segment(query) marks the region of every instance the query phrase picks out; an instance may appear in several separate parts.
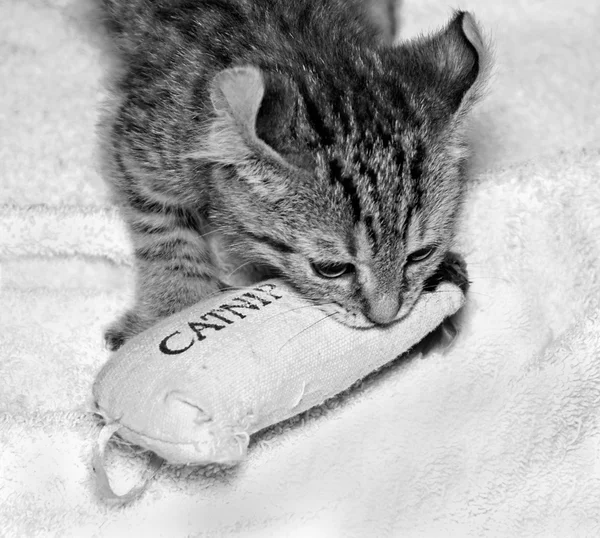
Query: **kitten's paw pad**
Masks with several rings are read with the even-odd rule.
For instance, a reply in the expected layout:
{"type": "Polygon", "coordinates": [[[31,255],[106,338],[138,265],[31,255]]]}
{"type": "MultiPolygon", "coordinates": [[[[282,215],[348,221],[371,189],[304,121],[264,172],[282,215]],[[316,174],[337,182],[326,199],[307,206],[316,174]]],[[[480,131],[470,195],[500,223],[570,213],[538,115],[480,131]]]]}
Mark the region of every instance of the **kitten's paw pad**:
{"type": "Polygon", "coordinates": [[[127,340],[142,332],[152,324],[149,321],[144,319],[133,311],[128,311],[107,328],[104,334],[105,345],[108,350],[115,351],[125,344],[127,340]]]}

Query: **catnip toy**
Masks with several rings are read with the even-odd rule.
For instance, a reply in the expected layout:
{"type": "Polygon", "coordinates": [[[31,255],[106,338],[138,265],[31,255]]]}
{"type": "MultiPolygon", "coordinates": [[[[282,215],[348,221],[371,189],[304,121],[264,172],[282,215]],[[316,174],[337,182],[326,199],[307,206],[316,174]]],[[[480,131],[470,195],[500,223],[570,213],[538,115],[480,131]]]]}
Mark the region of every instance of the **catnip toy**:
{"type": "Polygon", "coordinates": [[[113,355],[97,376],[93,392],[98,411],[106,421],[96,457],[96,470],[106,479],[101,460],[105,446],[116,431],[123,440],[150,450],[171,464],[235,463],[244,457],[251,434],[322,403],[411,348],[462,306],[465,297],[457,285],[442,282],[434,293],[424,293],[408,317],[388,326],[365,329],[350,328],[334,320],[317,307],[309,304],[281,281],[270,280],[251,288],[229,292],[210,298],[166,319],[128,342],[113,355]]]}

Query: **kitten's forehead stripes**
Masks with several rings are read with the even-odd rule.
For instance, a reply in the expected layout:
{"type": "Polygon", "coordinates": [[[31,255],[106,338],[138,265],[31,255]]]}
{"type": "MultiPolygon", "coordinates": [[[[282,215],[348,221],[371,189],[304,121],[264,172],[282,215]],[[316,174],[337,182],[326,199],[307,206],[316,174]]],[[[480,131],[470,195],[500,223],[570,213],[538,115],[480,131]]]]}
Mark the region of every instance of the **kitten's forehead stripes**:
{"type": "MultiPolygon", "coordinates": [[[[366,71],[352,77],[330,77],[325,84],[325,76],[322,72],[320,78],[314,75],[299,84],[300,97],[303,101],[309,125],[314,134],[313,148],[324,150],[330,182],[339,184],[350,206],[354,223],[361,222],[367,206],[376,215],[387,215],[379,225],[384,236],[397,237],[399,232],[406,237],[409,219],[398,213],[398,200],[403,199],[420,207],[423,190],[420,185],[425,155],[425,145],[421,141],[415,146],[413,141],[405,138],[404,131],[419,132],[422,123],[413,113],[400,84],[375,95],[368,83],[372,71],[371,60],[362,61],[366,71]]],[[[365,227],[374,255],[381,246],[381,238],[377,237],[372,219],[365,227]]]]}
{"type": "Polygon", "coordinates": [[[357,143],[370,135],[385,145],[391,145],[397,133],[399,125],[409,121],[413,123],[417,120],[399,80],[387,85],[378,84],[378,80],[381,76],[373,64],[373,60],[362,51],[355,51],[361,62],[356,61],[346,69],[341,65],[334,71],[326,71],[323,65],[306,65],[304,75],[296,79],[298,90],[305,107],[308,123],[318,139],[316,143],[316,147],[329,147],[348,137],[354,138],[357,143]],[[356,66],[363,66],[358,72],[356,66]]]}
{"type": "Polygon", "coordinates": [[[410,174],[413,181],[418,182],[421,178],[423,170],[423,165],[426,155],[425,150],[425,146],[422,140],[418,140],[415,145],[414,154],[411,160],[410,170],[410,174]]]}
{"type": "MultiPolygon", "coordinates": [[[[348,141],[345,150],[338,147],[329,149],[325,154],[327,159],[329,178],[333,185],[338,183],[351,209],[354,223],[362,222],[373,256],[379,252],[385,237],[395,242],[394,238],[401,239],[403,244],[407,242],[412,218],[422,207],[425,190],[422,183],[426,156],[425,142],[419,138],[404,140],[405,148],[401,145],[401,136],[396,134],[392,138],[397,142],[392,146],[387,146],[371,132],[364,138],[369,151],[363,151],[366,145],[362,144],[358,148],[348,141]],[[381,221],[379,215],[386,215],[381,221]],[[381,196],[380,192],[386,192],[385,196],[381,196]]],[[[353,252],[352,240],[348,240],[348,251],[353,252]]]]}
{"type": "Polygon", "coordinates": [[[425,144],[420,140],[418,140],[415,147],[413,156],[410,165],[410,176],[411,184],[414,188],[414,196],[413,207],[417,210],[421,208],[422,204],[422,200],[424,193],[422,182],[423,167],[426,156],[425,144]]]}
{"type": "Polygon", "coordinates": [[[422,181],[423,169],[426,156],[426,151],[424,142],[419,139],[414,144],[409,159],[405,153],[406,164],[408,167],[409,173],[408,177],[403,178],[402,185],[404,198],[407,204],[404,220],[400,223],[399,232],[403,244],[407,244],[409,231],[414,215],[422,209],[425,192],[422,181]]]}
{"type": "Polygon", "coordinates": [[[308,121],[312,130],[318,138],[320,146],[329,146],[333,144],[335,140],[335,132],[331,127],[327,125],[315,101],[309,94],[306,85],[301,85],[300,90],[301,96],[303,100],[306,111],[308,121]]]}
{"type": "Polygon", "coordinates": [[[408,234],[411,220],[412,220],[413,209],[412,205],[407,208],[405,219],[403,223],[400,231],[400,235],[402,244],[406,245],[408,241],[408,234]]]}
{"type": "Polygon", "coordinates": [[[400,181],[403,177],[404,167],[406,157],[403,148],[399,145],[398,145],[395,158],[395,162],[397,169],[398,178],[400,181]]]}
{"type": "Polygon", "coordinates": [[[367,234],[367,236],[371,243],[372,247],[374,253],[377,253],[379,249],[379,244],[378,239],[373,226],[373,218],[370,214],[364,217],[364,223],[367,234]]]}
{"type": "Polygon", "coordinates": [[[352,168],[357,171],[360,176],[367,179],[369,188],[369,192],[374,202],[379,204],[379,193],[378,174],[374,168],[366,163],[364,157],[369,155],[364,149],[365,148],[359,146],[354,152],[352,156],[352,168]]]}
{"type": "Polygon", "coordinates": [[[361,205],[357,190],[352,177],[344,173],[343,164],[336,158],[329,159],[329,172],[331,182],[340,184],[346,197],[350,204],[352,210],[353,218],[355,223],[359,222],[361,217],[361,205]]]}

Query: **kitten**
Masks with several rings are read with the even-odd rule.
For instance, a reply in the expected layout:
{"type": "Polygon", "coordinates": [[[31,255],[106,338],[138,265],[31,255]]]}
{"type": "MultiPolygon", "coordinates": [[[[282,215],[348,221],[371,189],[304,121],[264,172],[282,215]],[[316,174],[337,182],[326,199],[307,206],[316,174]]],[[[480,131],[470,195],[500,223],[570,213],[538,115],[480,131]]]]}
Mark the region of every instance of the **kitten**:
{"type": "Polygon", "coordinates": [[[347,324],[357,326],[384,324],[407,314],[449,251],[465,188],[465,117],[480,93],[488,65],[486,48],[471,14],[458,11],[443,30],[395,47],[385,43],[358,0],[102,0],[107,26],[121,56],[122,68],[113,87],[114,101],[102,124],[105,173],[129,228],[134,247],[137,280],[134,305],[105,334],[111,350],[163,318],[225,288],[246,285],[273,275],[286,279],[297,291],[347,324]]]}

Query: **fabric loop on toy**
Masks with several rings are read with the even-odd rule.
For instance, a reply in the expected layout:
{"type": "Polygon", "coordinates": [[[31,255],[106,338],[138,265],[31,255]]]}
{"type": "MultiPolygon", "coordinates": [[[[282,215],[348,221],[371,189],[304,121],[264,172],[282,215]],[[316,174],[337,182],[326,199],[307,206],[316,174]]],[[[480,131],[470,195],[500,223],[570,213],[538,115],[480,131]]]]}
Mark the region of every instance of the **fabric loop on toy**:
{"type": "Polygon", "coordinates": [[[106,424],[100,431],[94,451],[93,460],[93,467],[95,471],[97,479],[98,491],[103,500],[109,503],[120,505],[126,504],[138,498],[147,488],[149,483],[156,474],[164,462],[164,459],[154,454],[151,455],[151,459],[140,484],[132,488],[127,492],[120,495],[114,492],[104,465],[104,457],[107,446],[113,436],[122,426],[116,422],[112,422],[106,424]]]}

